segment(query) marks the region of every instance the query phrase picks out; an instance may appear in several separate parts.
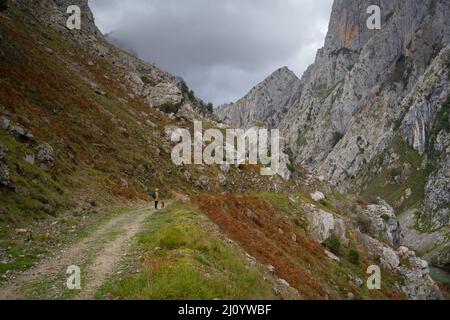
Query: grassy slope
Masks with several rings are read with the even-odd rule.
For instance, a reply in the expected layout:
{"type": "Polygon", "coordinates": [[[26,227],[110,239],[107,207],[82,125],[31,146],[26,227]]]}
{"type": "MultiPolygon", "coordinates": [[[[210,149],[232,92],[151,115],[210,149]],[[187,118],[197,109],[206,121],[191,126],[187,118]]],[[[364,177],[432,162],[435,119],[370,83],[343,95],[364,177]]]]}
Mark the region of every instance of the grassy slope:
{"type": "MultiPolygon", "coordinates": [[[[163,146],[160,135],[164,135],[164,126],[171,124],[179,125],[148,106],[144,99],[128,97],[130,92],[120,81],[129,71],[111,63],[114,58],[106,59],[99,56],[88,44],[82,49],[72,43],[62,35],[47,27],[12,6],[8,11],[1,13],[0,31],[4,41],[0,42],[0,116],[6,115],[14,123],[23,126],[36,137],[36,141],[23,141],[0,129],[0,143],[8,149],[6,160],[12,181],[18,186],[16,192],[0,189],[0,254],[12,257],[13,262],[4,265],[4,270],[29,268],[41,252],[39,248],[24,242],[23,236],[14,232],[14,228],[31,228],[35,235],[44,234],[53,227],[44,224],[66,214],[91,216],[93,212],[109,211],[111,206],[122,205],[130,206],[128,202],[146,198],[151,189],[158,187],[167,198],[171,193],[184,194],[195,192],[194,183],[200,175],[207,175],[210,179],[211,192],[219,191],[217,176],[220,171],[213,167],[203,170],[195,166],[188,167],[192,175],[191,181],[187,181],[181,170],[173,165],[167,152],[162,148],[158,150],[148,144],[148,137],[154,145],[163,146]],[[37,144],[47,142],[55,149],[55,165],[49,171],[45,171],[37,164],[31,164],[24,160],[26,156],[35,154],[37,144]],[[85,79],[96,83],[107,95],[99,95],[85,79]],[[157,125],[154,129],[144,123],[148,120],[157,125]],[[123,178],[129,183],[127,187],[123,186],[123,178]]],[[[235,187],[234,180],[241,188],[255,188],[252,178],[259,177],[254,168],[238,170],[234,167],[229,175],[230,189],[235,187]]],[[[80,225],[78,219],[74,218],[73,225],[80,225]]],[[[111,54],[115,55],[117,49],[112,49],[111,54]]]]}
{"type": "Polygon", "coordinates": [[[391,144],[389,148],[369,163],[369,165],[361,172],[360,176],[362,183],[366,186],[361,195],[371,198],[375,195],[385,199],[398,212],[402,212],[410,208],[414,208],[419,206],[423,200],[424,196],[426,182],[430,172],[428,168],[422,169],[423,157],[416,151],[405,143],[401,137],[396,137],[391,144]],[[389,166],[383,164],[385,157],[394,153],[398,155],[399,159],[389,166]],[[407,188],[411,190],[411,196],[402,202],[399,200],[405,196],[407,188]],[[381,168],[380,172],[375,174],[373,170],[377,170],[381,168]],[[395,177],[400,177],[400,181],[395,181],[395,177]],[[405,169],[404,164],[411,165],[405,169]]]}
{"type": "MultiPolygon", "coordinates": [[[[357,299],[400,299],[405,298],[392,288],[395,282],[402,282],[395,274],[383,273],[382,291],[368,291],[365,285],[358,286],[349,278],[357,276],[365,281],[367,277],[365,271],[368,266],[375,263],[361,253],[360,263],[351,262],[348,252],[356,247],[352,244],[347,247],[342,246],[338,252],[342,262],[334,262],[325,256],[323,247],[307,237],[305,216],[296,204],[289,200],[288,195],[265,193],[267,194],[214,196],[204,195],[195,197],[192,204],[179,205],[167,212],[162,212],[149,220],[144,232],[140,236],[128,265],[125,276],[113,279],[99,291],[97,298],[146,299],[238,299],[249,298],[254,299],[275,297],[266,283],[260,270],[252,267],[226,243],[217,239],[213,232],[206,232],[202,220],[203,214],[207,215],[227,237],[234,241],[262,264],[275,266],[275,277],[287,280],[289,284],[298,290],[303,299],[348,299],[350,293],[357,299]],[[247,216],[247,210],[251,210],[259,219],[247,216]],[[292,240],[292,234],[296,235],[296,242],[292,240]]],[[[290,198],[300,196],[293,193],[290,198]]]]}
{"type": "Polygon", "coordinates": [[[185,190],[190,187],[170,161],[170,157],[163,152],[159,154],[145,141],[144,136],[148,136],[157,144],[160,140],[149,128],[141,125],[148,119],[157,125],[157,130],[162,131],[167,121],[140,99],[131,100],[126,104],[119,98],[126,97],[128,92],[118,82],[110,79],[120,79],[124,70],[114,67],[103,59],[73,46],[61,35],[35,21],[14,7],[1,14],[0,29],[3,40],[0,44],[0,115],[8,115],[12,122],[30,130],[37,141],[22,141],[0,129],[0,143],[8,149],[6,160],[12,181],[18,186],[16,192],[0,189],[0,256],[5,263],[0,264],[0,275],[9,270],[23,270],[30,267],[41,255],[53,250],[52,244],[68,241],[67,233],[61,232],[56,236],[50,222],[55,222],[79,229],[83,229],[84,217],[96,219],[95,212],[106,212],[121,204],[129,206],[128,201],[146,198],[147,191],[158,186],[166,194],[172,189],[185,190]],[[37,164],[31,164],[24,160],[27,155],[34,155],[37,144],[48,142],[55,149],[55,166],[46,172],[37,164]],[[35,240],[32,244],[24,242],[23,235],[15,233],[14,228],[32,228],[35,240]],[[94,81],[108,92],[106,96],[98,95],[83,79],[94,81]],[[122,186],[122,179],[127,179],[128,187],[122,186]],[[127,132],[123,133],[118,127],[124,127],[127,132]]]}
{"type": "Polygon", "coordinates": [[[144,230],[139,237],[135,249],[141,256],[140,260],[133,259],[132,265],[140,271],[137,275],[130,274],[119,280],[116,279],[105,285],[98,293],[98,298],[142,299],[271,299],[275,297],[267,283],[264,282],[262,275],[255,267],[251,266],[229,245],[203,230],[198,215],[190,206],[177,204],[168,211],[162,211],[150,218],[144,230]]]}
{"type": "Polygon", "coordinates": [[[24,224],[32,220],[61,212],[88,203],[104,205],[129,199],[144,198],[150,189],[158,187],[167,193],[174,184],[181,190],[190,188],[163,150],[160,154],[144,140],[145,135],[157,144],[161,144],[159,138],[144,124],[147,119],[158,125],[157,130],[162,131],[167,122],[160,114],[149,108],[143,100],[130,100],[126,103],[119,98],[127,97],[127,92],[117,80],[123,75],[123,70],[115,68],[102,58],[90,55],[76,47],[72,47],[62,36],[31,21],[19,11],[13,8],[7,11],[7,17],[0,19],[0,28],[5,40],[1,44],[0,74],[2,79],[0,94],[0,114],[12,113],[11,120],[30,130],[37,139],[36,143],[25,143],[18,141],[4,131],[0,132],[0,142],[9,149],[6,159],[13,182],[18,186],[17,192],[1,190],[0,206],[7,209],[0,217],[0,223],[24,224]],[[45,141],[52,145],[56,153],[55,167],[48,172],[43,171],[38,165],[31,165],[24,160],[25,156],[34,154],[36,145],[45,141]],[[94,81],[107,92],[106,96],[97,94],[83,79],[94,81]],[[122,178],[128,181],[129,187],[122,187],[122,178]]]}

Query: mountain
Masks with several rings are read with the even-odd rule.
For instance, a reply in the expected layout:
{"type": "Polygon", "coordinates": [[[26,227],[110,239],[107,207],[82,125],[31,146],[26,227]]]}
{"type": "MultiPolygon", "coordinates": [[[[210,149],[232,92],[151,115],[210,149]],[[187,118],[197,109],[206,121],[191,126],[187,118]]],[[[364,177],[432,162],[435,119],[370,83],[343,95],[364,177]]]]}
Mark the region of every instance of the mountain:
{"type": "MultiPolygon", "coordinates": [[[[342,193],[324,178],[291,163],[292,180],[276,176],[262,176],[258,165],[175,165],[170,155],[176,143],[170,139],[175,129],[182,128],[193,134],[193,120],[203,121],[204,128],[227,128],[215,121],[210,108],[193,94],[184,81],[116,47],[107,41],[95,25],[87,0],[13,0],[0,14],[0,299],[389,299],[443,299],[448,287],[433,280],[427,263],[402,241],[402,229],[391,205],[382,199],[371,199],[348,192],[342,193]],[[79,5],[82,10],[82,29],[69,31],[66,27],[67,5],[79,5]],[[64,275],[77,265],[83,273],[82,290],[71,290],[64,275]],[[374,291],[366,285],[369,266],[380,266],[382,287],[374,291]],[[158,189],[166,207],[156,210],[149,207],[154,189],[158,189]]],[[[297,101],[305,101],[314,75],[311,69],[300,83],[293,73],[283,67],[254,91],[254,97],[264,104],[272,125],[284,128],[287,116],[296,115],[297,101]],[[275,92],[272,102],[266,96],[275,92]]],[[[417,90],[417,94],[433,98],[428,92],[444,73],[441,53],[427,68],[434,79],[417,90]]],[[[401,150],[389,153],[390,166],[397,171],[396,164],[418,159],[417,152],[405,146],[401,150]]],[[[442,173],[438,170],[427,189],[441,200],[442,173]]],[[[436,135],[434,161],[441,161],[446,144],[445,135],[436,135]]],[[[409,171],[415,180],[423,172],[410,165],[409,171]]],[[[248,103],[250,118],[259,113],[248,103]]],[[[435,242],[435,235],[429,232],[428,242],[435,242]]],[[[399,128],[408,132],[407,120],[399,128]]],[[[348,3],[338,1],[335,10],[348,3]]],[[[446,128],[445,116],[438,127],[446,128]]],[[[444,10],[440,3],[435,11],[444,10]]]]}
{"type": "Polygon", "coordinates": [[[285,115],[287,110],[298,97],[296,95],[299,91],[300,81],[295,74],[286,67],[283,67],[274,72],[266,79],[255,87],[244,97],[235,103],[227,104],[218,107],[215,113],[219,119],[228,124],[242,128],[248,128],[263,123],[270,127],[277,127],[281,120],[285,115]]]}
{"type": "MultiPolygon", "coordinates": [[[[256,111],[249,112],[248,104],[258,111],[258,97],[245,96],[243,105],[238,102],[229,114],[224,109],[218,112],[219,118],[228,119],[232,126],[242,126],[242,119],[235,114],[246,116],[244,124],[257,121],[278,125],[289,145],[294,162],[311,170],[345,192],[350,191],[373,197],[380,196],[395,208],[405,226],[405,241],[424,254],[427,259],[441,266],[449,266],[450,251],[448,238],[450,219],[449,132],[448,109],[450,98],[449,68],[450,64],[450,2],[437,0],[417,1],[379,1],[382,17],[382,30],[369,30],[365,23],[369,16],[365,11],[373,2],[336,0],[333,7],[325,46],[318,51],[315,62],[307,70],[297,86],[283,94],[297,99],[286,106],[287,112],[273,123],[270,115],[265,119],[256,111]]],[[[278,83],[279,87],[289,88],[291,82],[278,83]]],[[[266,100],[279,96],[275,89],[266,100]]],[[[260,109],[265,112],[267,106],[263,103],[260,109]]]]}

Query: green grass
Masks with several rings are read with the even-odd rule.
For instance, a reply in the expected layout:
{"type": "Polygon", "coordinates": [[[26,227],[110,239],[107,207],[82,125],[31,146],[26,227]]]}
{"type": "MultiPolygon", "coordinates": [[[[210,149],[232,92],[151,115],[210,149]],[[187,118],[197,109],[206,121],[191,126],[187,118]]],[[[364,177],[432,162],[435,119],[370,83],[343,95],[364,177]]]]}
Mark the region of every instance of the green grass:
{"type": "Polygon", "coordinates": [[[13,271],[24,271],[33,266],[34,262],[38,255],[47,252],[44,245],[42,244],[38,246],[28,247],[19,242],[13,241],[8,241],[1,244],[6,252],[7,263],[0,263],[0,275],[1,275],[10,270],[13,271]]]}
{"type": "Polygon", "coordinates": [[[420,169],[422,164],[423,158],[418,152],[404,142],[401,137],[396,137],[392,143],[389,149],[371,162],[364,174],[368,175],[369,180],[365,189],[361,194],[368,197],[376,196],[381,197],[400,212],[407,209],[416,207],[420,204],[424,197],[424,190],[429,173],[429,169],[420,169]],[[390,169],[382,165],[385,155],[396,152],[400,158],[390,169]],[[410,164],[411,168],[406,180],[396,184],[392,179],[402,174],[404,162],[410,164]],[[406,200],[398,207],[397,202],[404,195],[407,189],[411,189],[412,193],[410,198],[406,200]],[[373,175],[371,172],[372,166],[381,166],[382,170],[380,174],[373,175]]]}
{"type": "Polygon", "coordinates": [[[152,87],[157,85],[158,83],[158,82],[146,76],[141,76],[141,80],[142,80],[144,84],[152,86],[152,87]]]}
{"type": "Polygon", "coordinates": [[[244,259],[230,247],[204,231],[197,222],[197,215],[192,209],[180,206],[176,206],[169,211],[164,211],[152,217],[147,223],[145,230],[140,234],[135,249],[144,253],[143,259],[135,262],[142,271],[136,275],[129,275],[119,280],[112,280],[98,292],[97,298],[144,299],[260,299],[273,298],[272,292],[255,268],[249,267],[244,259]]]}
{"type": "Polygon", "coordinates": [[[335,235],[334,234],[328,238],[324,243],[325,246],[333,253],[337,255],[340,255],[341,253],[341,244],[339,238],[335,235]]]}

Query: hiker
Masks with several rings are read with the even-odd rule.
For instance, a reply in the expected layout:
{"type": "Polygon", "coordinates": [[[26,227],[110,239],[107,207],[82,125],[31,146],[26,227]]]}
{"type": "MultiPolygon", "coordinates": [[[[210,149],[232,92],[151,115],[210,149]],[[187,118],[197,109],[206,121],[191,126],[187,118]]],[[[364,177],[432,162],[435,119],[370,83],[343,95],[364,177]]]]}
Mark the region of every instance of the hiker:
{"type": "Polygon", "coordinates": [[[155,205],[155,209],[158,209],[158,204],[160,200],[160,195],[158,187],[152,194],[152,198],[154,199],[155,205]]]}

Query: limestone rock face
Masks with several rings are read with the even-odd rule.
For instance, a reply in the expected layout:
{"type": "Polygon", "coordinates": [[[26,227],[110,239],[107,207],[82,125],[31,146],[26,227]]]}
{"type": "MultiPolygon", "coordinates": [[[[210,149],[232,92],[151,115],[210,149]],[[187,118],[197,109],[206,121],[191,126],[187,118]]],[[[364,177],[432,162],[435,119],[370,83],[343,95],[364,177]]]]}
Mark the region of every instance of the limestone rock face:
{"type": "Polygon", "coordinates": [[[401,247],[396,251],[377,240],[365,234],[359,232],[357,235],[357,240],[366,250],[371,257],[376,258],[380,258],[381,267],[392,272],[397,272],[401,274],[405,281],[401,286],[402,291],[406,294],[409,299],[414,300],[440,300],[444,298],[438,287],[429,275],[429,271],[427,262],[417,257],[414,251],[410,250],[406,247],[401,247]],[[400,258],[406,265],[400,264],[400,258]]]}
{"type": "Polygon", "coordinates": [[[215,112],[219,119],[225,123],[235,127],[244,128],[250,128],[256,125],[264,125],[270,127],[277,127],[281,119],[285,114],[289,106],[295,101],[297,92],[300,85],[300,81],[295,74],[286,67],[277,70],[265,80],[252,89],[246,96],[235,103],[228,104],[220,106],[215,112]]]}
{"type": "Polygon", "coordinates": [[[375,205],[370,205],[361,213],[367,216],[371,222],[369,233],[376,237],[381,239],[387,241],[390,245],[395,247],[400,245],[401,239],[401,224],[397,219],[394,212],[393,208],[386,203],[380,199],[379,204],[375,205]]]}
{"type": "Polygon", "coordinates": [[[323,210],[319,209],[312,205],[305,205],[301,207],[305,211],[308,222],[308,231],[312,238],[319,243],[323,243],[334,234],[340,239],[341,243],[345,244],[349,241],[346,238],[346,230],[344,221],[341,219],[335,218],[332,213],[327,212],[323,210]]]}
{"type": "Polygon", "coordinates": [[[438,136],[435,143],[434,148],[438,156],[437,170],[430,176],[425,189],[425,194],[424,211],[432,213],[428,222],[428,227],[436,230],[450,225],[450,208],[448,205],[450,202],[450,132],[442,130],[438,136]]]}

